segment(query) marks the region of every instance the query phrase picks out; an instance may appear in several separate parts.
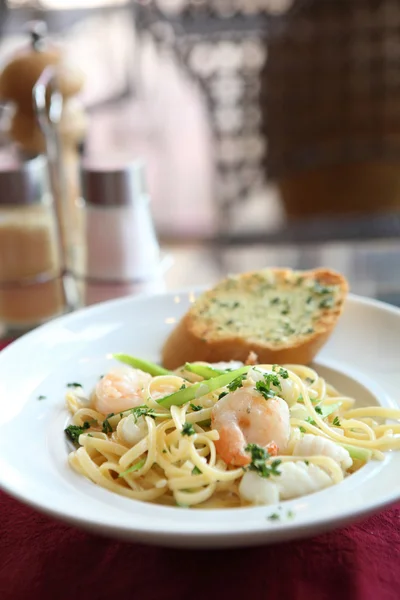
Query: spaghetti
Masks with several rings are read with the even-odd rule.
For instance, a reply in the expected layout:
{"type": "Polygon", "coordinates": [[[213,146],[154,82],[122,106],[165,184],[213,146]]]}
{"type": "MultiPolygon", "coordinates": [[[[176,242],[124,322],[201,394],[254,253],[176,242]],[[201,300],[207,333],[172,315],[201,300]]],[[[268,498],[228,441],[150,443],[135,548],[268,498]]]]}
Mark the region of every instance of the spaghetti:
{"type": "Polygon", "coordinates": [[[192,363],[172,373],[157,374],[157,367],[151,365],[148,374],[129,365],[112,371],[103,378],[88,398],[79,387],[67,393],[67,404],[72,414],[72,425],[65,430],[77,446],[68,456],[72,468],[98,485],[111,491],[136,500],[156,502],[165,505],[204,508],[237,507],[252,504],[267,504],[307,494],[338,483],[372,459],[382,460],[386,451],[400,449],[400,410],[377,407],[354,408],[354,399],[342,395],[309,367],[297,365],[269,365],[241,366],[237,369],[221,368],[203,363],[192,363]],[[235,444],[239,445],[235,455],[235,444]]]}

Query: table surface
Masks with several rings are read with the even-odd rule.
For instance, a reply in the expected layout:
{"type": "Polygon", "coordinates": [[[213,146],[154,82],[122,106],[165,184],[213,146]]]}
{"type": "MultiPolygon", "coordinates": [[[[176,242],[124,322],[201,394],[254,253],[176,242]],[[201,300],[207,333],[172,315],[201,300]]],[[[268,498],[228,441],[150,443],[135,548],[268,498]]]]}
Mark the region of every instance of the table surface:
{"type": "MultiPolygon", "coordinates": [[[[400,504],[353,525],[314,538],[288,543],[246,549],[197,551],[167,549],[111,540],[76,529],[42,515],[0,492],[0,600],[75,599],[90,597],[98,600],[126,596],[146,599],[215,598],[231,598],[306,599],[394,600],[400,598],[400,504]]],[[[400,241],[391,242],[293,247],[270,247],[253,245],[217,250],[211,246],[195,244],[164,246],[175,261],[166,276],[168,289],[173,289],[214,282],[225,273],[273,265],[306,268],[325,265],[338,269],[348,276],[352,290],[358,293],[387,300],[400,305],[400,241]]]]}

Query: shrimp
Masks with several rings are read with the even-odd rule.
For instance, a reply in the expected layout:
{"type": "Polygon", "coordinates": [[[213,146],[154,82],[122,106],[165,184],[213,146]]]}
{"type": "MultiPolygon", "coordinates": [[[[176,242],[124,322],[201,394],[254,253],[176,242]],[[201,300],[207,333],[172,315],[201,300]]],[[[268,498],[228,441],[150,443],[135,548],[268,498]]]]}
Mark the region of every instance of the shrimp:
{"type": "Polygon", "coordinates": [[[140,370],[127,366],[123,366],[111,370],[98,382],[94,391],[92,400],[96,410],[103,414],[121,412],[140,405],[144,403],[146,399],[145,394],[145,389],[149,384],[152,378],[150,375],[140,370]]]}
{"type": "Polygon", "coordinates": [[[255,443],[267,449],[270,454],[275,455],[286,448],[290,435],[290,417],[288,405],[284,400],[277,396],[268,400],[264,399],[254,388],[243,387],[233,392],[229,393],[214,405],[211,416],[212,422],[212,428],[219,432],[219,439],[214,443],[218,453],[227,464],[242,466],[250,464],[250,456],[245,452],[245,448],[248,443],[255,443]]]}

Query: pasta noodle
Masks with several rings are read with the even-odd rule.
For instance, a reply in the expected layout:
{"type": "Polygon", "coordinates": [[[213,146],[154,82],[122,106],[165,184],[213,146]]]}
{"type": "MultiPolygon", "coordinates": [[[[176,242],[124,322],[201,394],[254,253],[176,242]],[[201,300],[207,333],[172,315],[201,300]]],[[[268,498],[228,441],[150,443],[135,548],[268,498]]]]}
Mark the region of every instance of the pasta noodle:
{"type": "Polygon", "coordinates": [[[400,410],[375,406],[354,408],[354,399],[343,396],[312,369],[302,365],[264,365],[218,370],[205,363],[192,363],[193,378],[185,367],[171,374],[151,375],[126,366],[108,373],[99,382],[89,398],[80,389],[69,391],[66,398],[72,417],[72,424],[65,430],[76,447],[69,453],[69,463],[73,469],[99,486],[132,499],[170,505],[203,508],[236,507],[265,502],[272,489],[274,497],[289,497],[284,487],[290,479],[290,494],[297,495],[339,483],[371,459],[383,459],[385,451],[400,449],[400,410]],[[210,377],[202,380],[195,365],[209,367],[210,377]],[[132,408],[120,410],[121,400],[131,403],[132,408]],[[110,414],[97,410],[109,404],[110,414]],[[286,469],[286,463],[292,463],[294,468],[286,469]],[[286,472],[280,479],[281,470],[286,472]]]}

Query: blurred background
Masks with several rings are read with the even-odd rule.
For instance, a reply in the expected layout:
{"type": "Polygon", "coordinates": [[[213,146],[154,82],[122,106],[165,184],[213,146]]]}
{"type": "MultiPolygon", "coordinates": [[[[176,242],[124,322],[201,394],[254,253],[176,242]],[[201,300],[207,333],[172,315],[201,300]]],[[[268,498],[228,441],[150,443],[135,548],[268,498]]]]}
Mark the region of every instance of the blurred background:
{"type": "MultiPolygon", "coordinates": [[[[341,271],[348,277],[353,291],[400,305],[400,10],[398,0],[87,0],[1,0],[0,5],[0,71],[4,71],[25,44],[45,38],[62,48],[62,60],[80,71],[79,85],[70,80],[63,98],[64,115],[60,126],[62,166],[73,205],[84,195],[77,174],[84,160],[104,165],[142,160],[155,235],[164,261],[163,279],[167,288],[215,282],[222,274],[267,266],[315,267],[323,264],[341,271]],[[47,26],[38,34],[32,22],[47,26]]],[[[32,84],[24,91],[3,84],[1,88],[1,148],[25,153],[22,160],[51,151],[33,128],[34,117],[24,115],[18,95],[25,93],[31,103],[32,84]]],[[[30,68],[24,65],[14,78],[19,82],[29,79],[30,68]]],[[[110,224],[103,242],[112,246],[115,233],[110,224]]]]}

